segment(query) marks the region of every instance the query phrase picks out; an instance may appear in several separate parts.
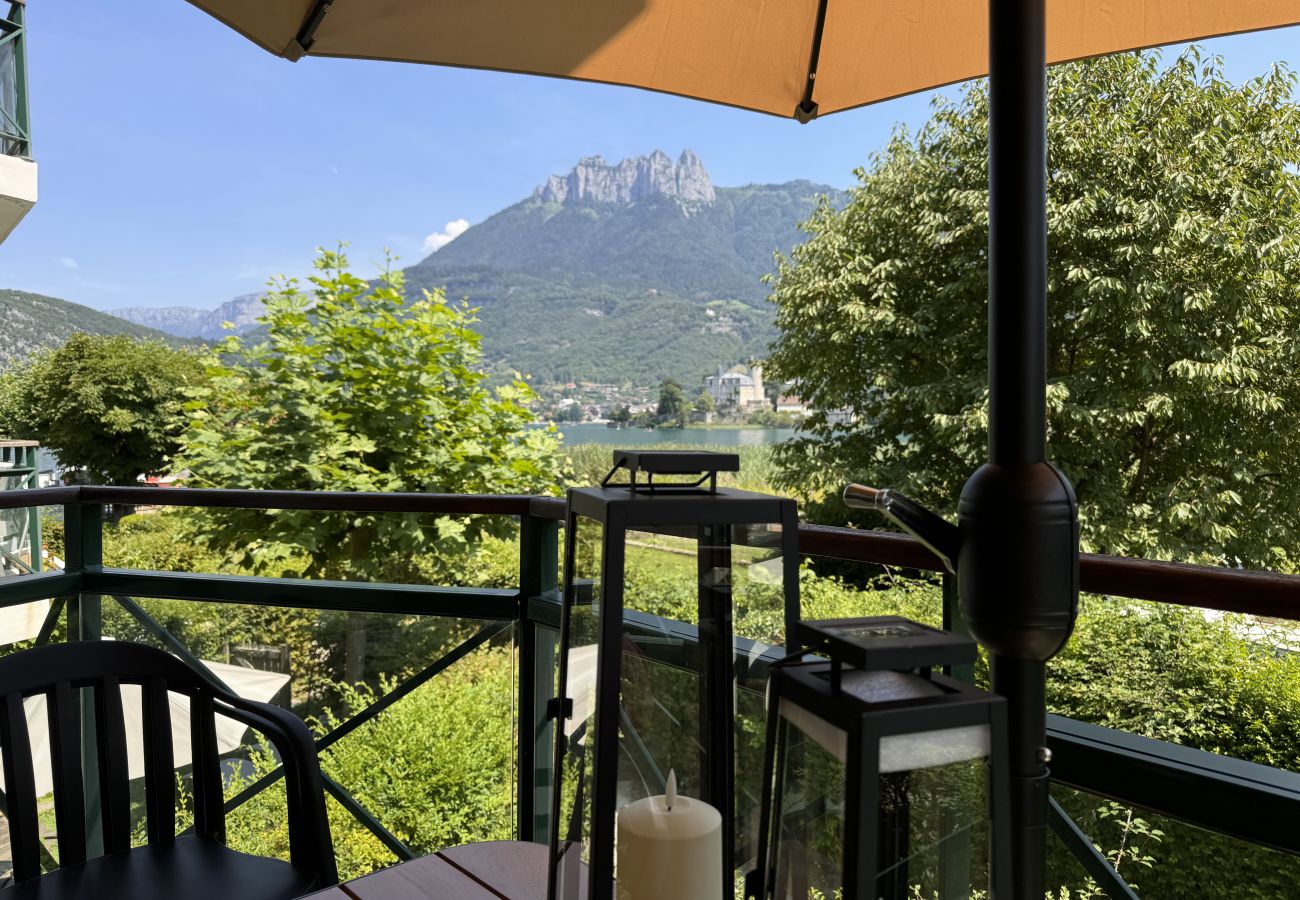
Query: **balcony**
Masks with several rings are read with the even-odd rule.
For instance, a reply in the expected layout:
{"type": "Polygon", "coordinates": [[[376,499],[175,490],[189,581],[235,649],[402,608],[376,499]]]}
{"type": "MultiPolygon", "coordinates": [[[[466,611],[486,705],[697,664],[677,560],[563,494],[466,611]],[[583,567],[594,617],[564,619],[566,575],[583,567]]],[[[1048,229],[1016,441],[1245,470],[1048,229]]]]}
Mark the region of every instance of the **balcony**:
{"type": "MultiPolygon", "coordinates": [[[[65,568],[0,579],[0,610],[54,598],[32,643],[130,638],[165,648],[219,681],[251,669],[288,671],[293,683],[268,691],[314,720],[341,872],[345,878],[467,841],[497,839],[545,842],[549,833],[552,731],[544,710],[555,689],[561,501],[535,497],[230,491],[82,486],[6,492],[0,498],[4,511],[45,508],[63,519],[65,568]],[[116,506],[348,511],[366,515],[426,515],[507,519],[514,537],[498,542],[493,561],[512,553],[503,573],[488,565],[475,585],[378,584],[120,568],[104,551],[104,508],[116,506]],[[333,697],[325,706],[308,658],[287,662],[281,651],[293,610],[337,618],[352,612],[411,634],[429,628],[422,658],[388,659],[385,664],[403,677],[333,697]],[[473,762],[473,784],[444,784],[412,807],[393,786],[375,782],[372,772],[394,758],[412,774],[429,763],[428,743],[445,741],[473,762]],[[258,635],[217,635],[177,637],[190,612],[233,610],[262,610],[258,635]],[[413,702],[438,711],[436,722],[401,718],[413,702]],[[225,664],[204,663],[215,645],[224,647],[225,664]],[[387,716],[403,723],[397,731],[380,732],[387,716]],[[362,752],[334,753],[348,742],[362,752]]],[[[1052,885],[1095,883],[1105,897],[1136,897],[1071,815],[1102,797],[1132,807],[1192,853],[1249,857],[1291,885],[1300,883],[1300,775],[1055,715],[1048,721],[1053,774],[1051,880],[1052,885]]],[[[1119,558],[1085,556],[1081,586],[1099,602],[1139,601],[1152,610],[1178,605],[1284,620],[1300,619],[1300,578],[1119,558]]],[[[954,588],[928,550],[905,536],[805,525],[799,535],[802,555],[840,573],[882,568],[926,586],[916,593],[921,617],[958,628],[954,588]]],[[[227,810],[233,814],[231,843],[257,845],[275,825],[276,761],[249,735],[227,745],[227,810]]],[[[748,671],[736,709],[760,735],[766,668],[783,654],[769,643],[781,626],[738,617],[736,654],[748,671]]],[[[650,664],[679,667],[697,635],[690,624],[657,619],[638,645],[650,664]]],[[[743,834],[737,838],[737,864],[744,867],[752,850],[743,834]]],[[[873,591],[863,589],[860,613],[875,612],[873,591]]],[[[652,749],[640,743],[645,770],[657,769],[652,749]]],[[[646,551],[674,553],[671,534],[646,551]]],[[[58,852],[51,833],[45,853],[58,852]]]]}
{"type": "Polygon", "coordinates": [[[37,197],[37,165],[32,159],[26,64],[25,0],[9,0],[7,16],[0,18],[0,243],[4,240],[35,204],[37,197]]]}

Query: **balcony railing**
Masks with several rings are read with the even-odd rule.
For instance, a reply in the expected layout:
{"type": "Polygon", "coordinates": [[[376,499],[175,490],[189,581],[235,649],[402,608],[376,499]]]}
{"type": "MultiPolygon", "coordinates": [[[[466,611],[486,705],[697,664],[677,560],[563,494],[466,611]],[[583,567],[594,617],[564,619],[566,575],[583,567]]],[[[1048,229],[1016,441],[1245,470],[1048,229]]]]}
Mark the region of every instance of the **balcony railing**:
{"type": "Polygon", "coordinates": [[[24,14],[26,0],[9,0],[7,14],[0,19],[0,155],[30,158],[31,154],[30,122],[28,100],[24,14]]]}
{"type": "MultiPolygon", "coordinates": [[[[546,702],[555,690],[555,627],[559,618],[558,533],[564,512],[561,500],[530,497],[131,488],[80,486],[0,493],[0,509],[62,506],[65,529],[65,568],[0,580],[0,609],[44,598],[56,598],[35,643],[47,642],[65,622],[68,641],[103,638],[103,602],[117,603],[154,639],[201,670],[207,670],[194,653],[150,615],[140,601],[151,599],[452,618],[476,623],[470,635],[316,740],[322,752],[389,710],[462,659],[510,629],[518,673],[515,680],[514,836],[523,841],[545,841],[548,830],[551,731],[545,716],[546,702]],[[436,514],[442,516],[506,516],[519,522],[516,583],[505,588],[310,580],[134,570],[105,565],[103,550],[104,509],[116,505],[436,514]]],[[[1146,809],[1221,835],[1292,854],[1300,854],[1300,775],[1053,715],[1048,722],[1054,783],[1146,809]]],[[[1300,619],[1300,577],[1098,556],[1083,557],[1080,582],[1084,592],[1291,620],[1300,619]]],[[[806,556],[925,572],[940,572],[940,562],[917,542],[905,536],[807,525],[800,528],[800,549],[806,556]]],[[[1081,830],[1054,800],[1052,830],[1109,897],[1136,896],[1081,830]]],[[[399,860],[416,853],[384,823],[384,810],[367,809],[343,783],[327,778],[327,791],[399,860]]],[[[753,682],[762,680],[767,663],[781,654],[737,641],[753,682]]],[[[228,799],[227,810],[235,810],[278,780],[273,770],[228,799]]],[[[946,627],[960,627],[954,584],[945,579],[943,618],[946,627]]],[[[694,641],[694,627],[678,622],[673,637],[694,641]]]]}

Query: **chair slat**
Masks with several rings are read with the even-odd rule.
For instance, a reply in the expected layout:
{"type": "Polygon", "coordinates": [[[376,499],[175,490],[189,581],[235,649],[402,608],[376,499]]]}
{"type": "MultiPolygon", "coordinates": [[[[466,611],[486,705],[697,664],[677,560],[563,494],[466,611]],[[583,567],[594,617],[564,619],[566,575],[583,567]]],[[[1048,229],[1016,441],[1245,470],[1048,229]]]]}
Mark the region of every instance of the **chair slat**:
{"type": "Polygon", "coordinates": [[[142,703],[143,707],[146,805],[148,839],[150,843],[164,843],[175,839],[175,769],[173,756],[172,729],[167,684],[163,678],[155,676],[147,680],[142,686],[142,703]]]}
{"type": "Polygon", "coordinates": [[[80,710],[70,683],[62,680],[55,685],[47,703],[50,728],[55,807],[60,866],[80,865],[86,861],[85,797],[82,772],[80,710]]]}
{"type": "Polygon", "coordinates": [[[40,877],[40,841],[31,748],[25,715],[22,694],[12,693],[3,698],[3,709],[0,713],[0,755],[4,772],[10,844],[12,852],[13,876],[16,883],[40,877]]]}
{"type": "Polygon", "coordinates": [[[110,854],[128,851],[131,844],[128,757],[120,680],[111,676],[103,679],[96,688],[96,717],[101,806],[104,852],[110,854]]]}
{"type": "Polygon", "coordinates": [[[193,761],[193,790],[195,810],[194,829],[196,833],[225,843],[225,821],[220,763],[215,724],[215,707],[211,694],[206,691],[196,691],[190,698],[191,742],[193,761]]]}

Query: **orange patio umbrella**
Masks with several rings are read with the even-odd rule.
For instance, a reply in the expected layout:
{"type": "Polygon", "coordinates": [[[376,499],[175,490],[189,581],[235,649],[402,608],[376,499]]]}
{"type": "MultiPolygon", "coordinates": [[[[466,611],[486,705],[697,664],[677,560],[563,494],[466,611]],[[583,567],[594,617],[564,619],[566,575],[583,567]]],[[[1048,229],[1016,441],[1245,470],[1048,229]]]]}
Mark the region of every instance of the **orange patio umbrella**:
{"type": "MultiPolygon", "coordinates": [[[[1072,631],[1078,596],[1078,513],[1070,482],[1046,459],[1046,65],[1128,50],[1300,23],[1300,0],[189,0],[272,53],[295,61],[307,56],[366,58],[509,71],[640,87],[802,120],[984,75],[989,75],[989,458],[962,490],[958,526],[907,527],[933,547],[944,547],[956,565],[962,618],[989,653],[992,687],[1008,701],[1012,884],[998,899],[1043,900],[1050,754],[1046,746],[1045,662],[1063,646],[1072,631]]],[[[1114,876],[1118,896],[1128,889],[1098,853],[1089,872],[1114,876]]],[[[615,743],[616,733],[598,735],[598,744],[615,743]]],[[[592,886],[607,897],[610,885],[592,886]]]]}
{"type": "MultiPolygon", "coordinates": [[[[268,0],[190,0],[270,52],[294,61],[305,56],[361,58],[500,70],[641,87],[783,116],[822,115],[988,74],[988,0],[268,0]]],[[[1211,36],[1276,27],[1300,22],[1300,6],[1293,0],[1047,0],[1047,62],[1053,63],[1211,36]]]]}

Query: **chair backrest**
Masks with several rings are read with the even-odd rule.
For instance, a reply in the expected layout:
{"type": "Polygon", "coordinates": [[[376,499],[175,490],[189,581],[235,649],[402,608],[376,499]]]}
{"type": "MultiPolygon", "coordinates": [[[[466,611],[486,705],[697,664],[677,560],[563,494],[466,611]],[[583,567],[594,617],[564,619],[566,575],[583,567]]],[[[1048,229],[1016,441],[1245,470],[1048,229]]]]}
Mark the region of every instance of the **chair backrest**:
{"type": "MultiPolygon", "coordinates": [[[[0,659],[0,749],[15,882],[28,880],[41,875],[41,850],[31,736],[23,700],[43,696],[47,710],[50,755],[60,866],[76,865],[87,861],[86,780],[83,776],[83,727],[94,727],[94,735],[84,735],[87,746],[93,740],[98,796],[104,853],[130,850],[131,836],[127,727],[122,698],[123,685],[139,685],[143,736],[145,808],[149,844],[175,840],[176,790],[170,692],[189,697],[195,833],[225,842],[225,820],[215,718],[218,709],[256,727],[280,746],[286,740],[281,724],[226,705],[239,700],[215,688],[185,664],[161,650],[129,642],[97,641],[43,646],[0,659]]],[[[303,812],[290,809],[291,819],[302,820],[303,812]]],[[[290,790],[290,804],[300,797],[300,791],[290,790]]],[[[313,753],[309,764],[320,780],[313,753]]]]}

